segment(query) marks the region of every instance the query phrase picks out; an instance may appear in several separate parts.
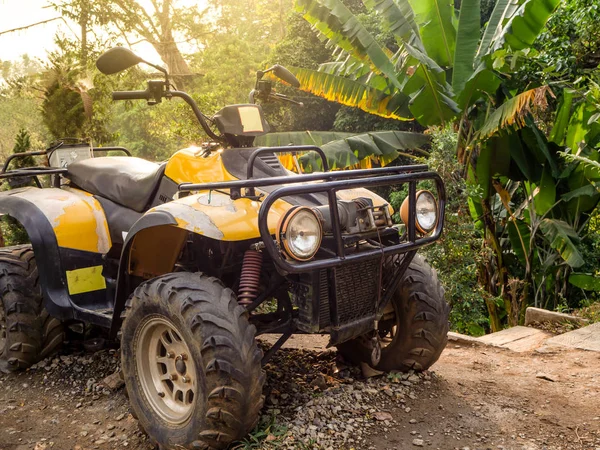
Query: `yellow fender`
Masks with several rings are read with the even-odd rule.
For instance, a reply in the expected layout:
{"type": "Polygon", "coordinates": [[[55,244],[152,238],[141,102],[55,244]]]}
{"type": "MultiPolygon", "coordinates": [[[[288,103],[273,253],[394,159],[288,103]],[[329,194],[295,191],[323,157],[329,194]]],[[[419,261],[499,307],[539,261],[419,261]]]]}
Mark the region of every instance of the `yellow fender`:
{"type": "MultiPolygon", "coordinates": [[[[59,247],[104,254],[108,252],[112,244],[106,219],[100,204],[91,194],[77,189],[69,188],[58,189],[54,188],[41,189],[33,187],[4,192],[3,195],[14,200],[19,200],[34,205],[50,224],[55,234],[57,243],[59,247]]],[[[2,197],[0,197],[0,212],[11,213],[2,209],[2,197]]]]}
{"type": "MultiPolygon", "coordinates": [[[[260,202],[244,198],[233,200],[228,195],[212,191],[188,196],[153,208],[147,213],[160,212],[166,213],[174,218],[178,227],[206,237],[222,241],[239,241],[260,238],[260,233],[258,227],[258,212],[261,206],[260,202]]],[[[274,234],[280,217],[292,206],[284,201],[277,201],[271,210],[268,221],[269,230],[274,234]]]]}

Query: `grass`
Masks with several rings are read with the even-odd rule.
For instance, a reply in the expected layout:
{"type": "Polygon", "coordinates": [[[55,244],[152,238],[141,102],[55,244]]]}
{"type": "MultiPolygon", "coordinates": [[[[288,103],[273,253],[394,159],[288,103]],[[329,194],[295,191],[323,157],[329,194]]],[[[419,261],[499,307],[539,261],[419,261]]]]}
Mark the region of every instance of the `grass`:
{"type": "Polygon", "coordinates": [[[589,305],[589,306],[581,308],[575,312],[576,315],[583,318],[588,319],[591,323],[600,322],[600,302],[596,302],[589,305]]]}
{"type": "Polygon", "coordinates": [[[268,416],[262,416],[254,430],[243,440],[233,446],[232,450],[272,449],[276,449],[282,447],[285,438],[289,430],[284,426],[277,423],[276,416],[266,417],[268,416]]]}

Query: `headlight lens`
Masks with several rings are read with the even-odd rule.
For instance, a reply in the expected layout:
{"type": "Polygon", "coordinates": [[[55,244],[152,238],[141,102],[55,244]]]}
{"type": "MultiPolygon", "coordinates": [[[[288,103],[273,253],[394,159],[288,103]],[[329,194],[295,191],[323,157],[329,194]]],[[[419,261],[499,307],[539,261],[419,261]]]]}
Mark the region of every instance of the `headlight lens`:
{"type": "MultiPolygon", "coordinates": [[[[432,193],[425,190],[416,192],[416,203],[415,207],[416,217],[416,227],[418,231],[424,234],[428,233],[433,230],[437,222],[437,203],[432,193]]],[[[400,212],[401,218],[404,223],[408,225],[408,212],[409,198],[407,197],[402,204],[400,212]]]]}
{"type": "Polygon", "coordinates": [[[277,236],[281,247],[287,256],[300,261],[305,261],[311,259],[316,253],[320,246],[322,238],[322,229],[321,224],[314,212],[309,207],[298,207],[290,210],[283,218],[278,228],[277,236]]]}
{"type": "Polygon", "coordinates": [[[418,226],[424,231],[428,232],[432,230],[436,224],[437,220],[437,205],[434,196],[428,191],[421,191],[416,197],[416,218],[418,226]]]}

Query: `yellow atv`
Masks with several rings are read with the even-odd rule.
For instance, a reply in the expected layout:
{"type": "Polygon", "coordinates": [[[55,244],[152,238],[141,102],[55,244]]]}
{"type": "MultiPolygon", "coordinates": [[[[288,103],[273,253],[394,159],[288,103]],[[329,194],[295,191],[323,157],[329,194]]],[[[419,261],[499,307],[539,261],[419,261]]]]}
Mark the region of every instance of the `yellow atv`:
{"type": "MultiPolygon", "coordinates": [[[[111,338],[120,336],[123,373],[133,412],[152,439],[163,449],[222,449],[246,435],[257,422],[263,403],[262,390],[265,378],[262,367],[293,333],[326,333],[345,358],[384,370],[425,370],[437,360],[447,341],[448,307],[435,272],[415,251],[441,237],[446,193],[440,177],[423,165],[329,172],[325,155],[319,147],[254,148],[253,139],[269,130],[256,99],[286,98],[271,91],[269,82],[260,71],[249,104],[228,106],[207,120],[189,95],[172,89],[166,70],[154,65],[166,75],[164,80],[149,82],[145,91],[114,92],[114,100],[144,99],[151,105],[177,96],[188,103],[212,142],[177,152],[164,164],[131,157],[125,148],[95,148],[63,140],[46,151],[25,153],[48,156],[48,166],[8,171],[8,160],[0,178],[33,180],[37,184],[0,193],[0,213],[12,216],[25,227],[32,245],[0,249],[0,325],[0,368],[5,371],[27,368],[61,344],[63,322],[80,321],[109,329],[111,338]],[[309,151],[321,158],[324,172],[298,175],[284,169],[277,154],[309,151]],[[400,211],[405,226],[393,225],[390,205],[367,188],[408,184],[408,196],[400,211]],[[274,332],[282,336],[264,356],[256,342],[256,335],[274,332]],[[436,188],[433,192],[416,189],[426,179],[436,188]],[[51,187],[44,187],[37,177],[51,175],[51,187]],[[109,150],[125,152],[126,156],[100,156],[109,150]]],[[[125,48],[113,48],[100,57],[96,65],[105,74],[117,73],[143,61],[125,48]]],[[[279,65],[268,70],[291,85],[299,85],[294,76],[279,65]]]]}

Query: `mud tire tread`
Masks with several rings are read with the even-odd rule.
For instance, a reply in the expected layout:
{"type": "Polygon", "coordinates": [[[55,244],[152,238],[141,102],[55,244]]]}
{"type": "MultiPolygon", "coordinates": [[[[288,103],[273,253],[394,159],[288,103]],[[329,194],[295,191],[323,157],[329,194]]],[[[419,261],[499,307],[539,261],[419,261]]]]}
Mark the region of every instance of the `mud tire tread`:
{"type": "MultiPolygon", "coordinates": [[[[201,357],[199,370],[204,372],[206,383],[203,412],[196,436],[188,442],[171,442],[168,436],[156,431],[162,428],[145,423],[146,414],[136,410],[142,425],[162,448],[192,448],[225,449],[232,442],[242,438],[256,425],[263,402],[262,390],[265,378],[261,365],[262,353],[255,341],[256,328],[249,323],[246,310],[238,304],[235,294],[216,278],[199,273],[175,273],[155,278],[140,285],[128,302],[124,315],[123,330],[137,326],[130,318],[133,311],[151,302],[162,302],[171,314],[179,316],[193,337],[193,342],[187,342],[188,346],[196,346],[201,357]]],[[[131,381],[134,375],[128,370],[129,364],[124,360],[123,365],[129,396],[143,396],[131,381]]]]}
{"type": "MultiPolygon", "coordinates": [[[[445,300],[444,291],[436,272],[421,255],[415,255],[401,282],[397,292],[390,301],[395,302],[396,313],[401,312],[398,321],[398,339],[394,340],[390,345],[382,350],[382,357],[376,369],[386,371],[397,371],[406,372],[410,370],[419,371],[426,370],[438,360],[447,343],[449,306],[445,300]]],[[[338,345],[338,350],[346,359],[355,363],[365,362],[370,363],[370,351],[365,347],[363,339],[358,338],[338,345]]]]}
{"type": "Polygon", "coordinates": [[[25,369],[45,357],[50,355],[58,349],[62,343],[64,334],[61,322],[49,316],[43,305],[37,267],[31,245],[20,245],[16,246],[0,248],[0,295],[5,314],[6,340],[4,348],[0,350],[0,372],[12,372],[25,369]]]}

